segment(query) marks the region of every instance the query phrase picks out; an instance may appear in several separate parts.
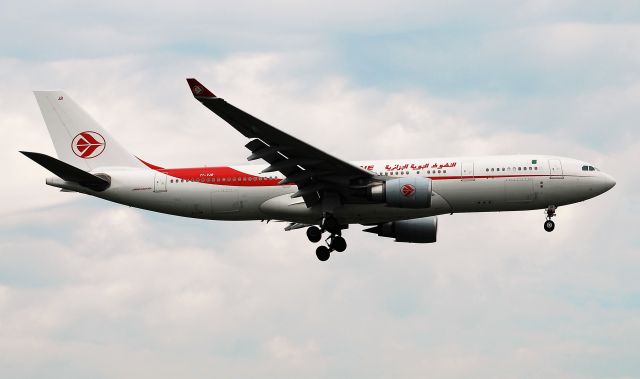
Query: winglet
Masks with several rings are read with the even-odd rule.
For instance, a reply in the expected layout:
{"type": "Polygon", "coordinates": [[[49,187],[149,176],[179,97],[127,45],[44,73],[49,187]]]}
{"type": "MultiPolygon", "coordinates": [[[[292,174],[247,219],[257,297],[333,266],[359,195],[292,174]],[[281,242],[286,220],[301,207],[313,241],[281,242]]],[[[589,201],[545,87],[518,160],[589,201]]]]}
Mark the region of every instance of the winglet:
{"type": "Polygon", "coordinates": [[[204,86],[194,78],[187,78],[187,81],[194,97],[199,98],[214,98],[217,97],[204,86]]]}

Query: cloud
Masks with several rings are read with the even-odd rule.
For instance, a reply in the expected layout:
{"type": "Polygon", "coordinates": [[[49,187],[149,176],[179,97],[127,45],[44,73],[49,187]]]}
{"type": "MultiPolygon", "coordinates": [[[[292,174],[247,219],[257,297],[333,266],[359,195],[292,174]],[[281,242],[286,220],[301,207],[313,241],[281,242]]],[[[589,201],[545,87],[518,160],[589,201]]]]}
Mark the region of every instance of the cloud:
{"type": "MultiPolygon", "coordinates": [[[[364,12],[337,12],[330,6],[303,7],[281,2],[256,6],[243,13],[238,5],[206,5],[196,15],[186,2],[180,10],[161,4],[147,13],[148,22],[129,15],[142,13],[141,4],[106,3],[91,11],[76,2],[62,3],[57,14],[70,23],[59,39],[25,45],[18,54],[16,40],[1,40],[13,55],[0,60],[4,91],[0,99],[0,159],[9,169],[3,178],[0,230],[0,377],[160,377],[193,376],[273,377],[422,377],[426,371],[436,377],[637,377],[638,248],[635,161],[640,147],[636,141],[638,78],[633,74],[637,28],[631,24],[634,5],[615,3],[608,12],[599,5],[568,2],[503,4],[504,12],[436,3],[387,5],[344,5],[364,12]],[[18,154],[18,148],[54,153],[30,89],[63,88],[131,151],[152,162],[169,166],[244,163],[244,138],[191,98],[183,78],[194,75],[230,102],[300,138],[345,159],[359,159],[539,152],[572,156],[589,161],[615,177],[619,184],[602,197],[560,209],[555,233],[544,233],[540,211],[493,214],[442,215],[437,245],[400,244],[362,232],[356,225],[345,232],[349,249],[320,265],[302,231],[284,232],[282,223],[212,222],[159,215],[56,190],[43,184],[44,170],[18,154]],[[402,37],[381,41],[381,34],[411,35],[422,24],[439,30],[441,39],[431,44],[415,44],[407,37],[403,55],[388,50],[390,70],[377,79],[361,80],[349,67],[380,72],[381,60],[355,61],[342,47],[360,51],[354,43],[340,44],[344,33],[366,34],[383,47],[394,46],[402,37]],[[586,84],[553,92],[553,75],[539,92],[513,79],[534,72],[533,82],[549,72],[570,67],[586,84]],[[501,74],[518,92],[476,84],[501,74]],[[418,80],[425,73],[443,79],[440,86],[418,80]],[[458,71],[460,81],[472,79],[459,90],[449,90],[458,71]],[[452,20],[470,20],[470,29],[452,28],[452,20]],[[593,21],[625,21],[623,26],[595,25],[593,21]],[[202,41],[223,40],[228,35],[233,48],[202,41]],[[602,68],[612,81],[589,74],[602,68]],[[440,64],[416,69],[438,55],[440,64]],[[65,13],[76,7],[85,18],[65,13]],[[286,35],[285,41],[273,42],[275,35],[286,35]],[[477,34],[483,43],[472,48],[477,34]]],[[[59,23],[54,12],[44,21],[45,8],[23,24],[42,21],[42,27],[23,36],[41,37],[59,23]]],[[[5,21],[16,15],[2,12],[5,21]]]]}

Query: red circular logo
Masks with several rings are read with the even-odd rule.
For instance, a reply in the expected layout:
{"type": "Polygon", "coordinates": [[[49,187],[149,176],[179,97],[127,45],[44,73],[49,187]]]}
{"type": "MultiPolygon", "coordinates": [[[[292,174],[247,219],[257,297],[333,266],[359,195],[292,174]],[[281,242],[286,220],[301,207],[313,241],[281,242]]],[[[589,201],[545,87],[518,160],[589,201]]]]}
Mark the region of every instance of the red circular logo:
{"type": "Polygon", "coordinates": [[[71,143],[71,147],[74,153],[79,157],[85,159],[95,158],[103,152],[106,146],[106,141],[99,133],[91,131],[84,131],[75,136],[71,143]]]}
{"type": "Polygon", "coordinates": [[[401,187],[401,192],[403,196],[408,197],[412,196],[415,192],[416,191],[414,186],[410,184],[406,184],[401,187]]]}

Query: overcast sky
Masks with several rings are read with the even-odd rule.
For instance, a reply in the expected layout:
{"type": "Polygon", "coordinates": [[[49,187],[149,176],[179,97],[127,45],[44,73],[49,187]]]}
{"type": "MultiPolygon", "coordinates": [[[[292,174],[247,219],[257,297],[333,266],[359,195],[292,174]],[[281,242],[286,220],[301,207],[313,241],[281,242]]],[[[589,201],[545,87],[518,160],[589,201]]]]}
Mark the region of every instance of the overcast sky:
{"type": "Polygon", "coordinates": [[[437,1],[352,2],[246,1],[102,1],[0,1],[0,158],[4,167],[0,212],[0,378],[174,378],[178,377],[295,378],[629,378],[640,377],[640,240],[638,232],[638,160],[640,153],[640,4],[637,0],[437,1]],[[243,164],[247,155],[244,138],[193,99],[183,79],[196,76],[216,94],[292,134],[346,160],[513,153],[557,154],[586,160],[615,177],[618,186],[601,197],[559,209],[554,233],[543,231],[544,212],[441,215],[437,245],[398,244],[351,227],[346,233],[349,248],[322,264],[302,231],[285,232],[280,223],[200,221],[156,214],[57,190],[44,184],[47,172],[18,153],[20,149],[55,154],[31,90],[64,89],[131,151],[147,161],[166,167],[243,164]]]}

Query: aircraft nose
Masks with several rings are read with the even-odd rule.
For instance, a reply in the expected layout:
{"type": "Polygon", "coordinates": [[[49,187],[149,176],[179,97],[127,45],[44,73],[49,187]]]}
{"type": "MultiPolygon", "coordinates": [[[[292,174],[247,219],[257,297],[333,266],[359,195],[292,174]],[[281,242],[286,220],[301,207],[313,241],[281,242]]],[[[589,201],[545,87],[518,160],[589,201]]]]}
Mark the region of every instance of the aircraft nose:
{"type": "Polygon", "coordinates": [[[604,183],[604,191],[607,191],[614,187],[616,185],[616,181],[609,175],[605,174],[603,179],[604,183]]]}

